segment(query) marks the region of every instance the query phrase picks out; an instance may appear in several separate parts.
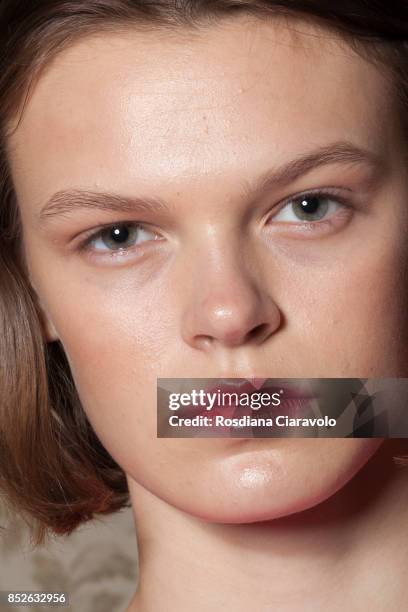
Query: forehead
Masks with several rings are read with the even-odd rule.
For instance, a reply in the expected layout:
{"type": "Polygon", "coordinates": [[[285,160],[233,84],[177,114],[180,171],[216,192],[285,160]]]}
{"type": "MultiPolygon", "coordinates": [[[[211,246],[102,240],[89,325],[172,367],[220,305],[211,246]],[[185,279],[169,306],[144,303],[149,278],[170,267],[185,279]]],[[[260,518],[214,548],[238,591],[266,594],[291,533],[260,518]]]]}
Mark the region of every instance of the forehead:
{"type": "Polygon", "coordinates": [[[10,157],[16,174],[26,171],[28,162],[40,192],[45,196],[50,174],[61,187],[83,182],[84,170],[92,164],[92,182],[102,182],[108,170],[111,179],[121,175],[121,187],[125,180],[165,181],[175,177],[193,177],[237,170],[240,164],[259,166],[274,159],[278,164],[310,145],[316,146],[340,139],[354,140],[359,135],[361,146],[378,147],[386,125],[384,81],[379,72],[331,32],[301,21],[261,20],[249,18],[226,21],[194,33],[129,30],[84,38],[56,56],[43,73],[30,98],[20,126],[10,141],[10,157]]]}

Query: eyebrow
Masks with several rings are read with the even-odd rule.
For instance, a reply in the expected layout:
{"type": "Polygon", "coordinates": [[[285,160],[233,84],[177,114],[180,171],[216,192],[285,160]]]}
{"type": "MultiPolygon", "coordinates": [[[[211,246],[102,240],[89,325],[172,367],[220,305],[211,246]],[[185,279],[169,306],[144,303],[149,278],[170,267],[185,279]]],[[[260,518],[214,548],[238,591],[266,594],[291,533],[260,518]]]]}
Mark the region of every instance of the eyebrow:
{"type": "MultiPolygon", "coordinates": [[[[256,199],[273,187],[293,182],[308,172],[319,167],[332,164],[365,164],[378,171],[377,179],[385,168],[385,160],[375,153],[347,141],[340,141],[323,146],[299,156],[279,167],[265,172],[253,183],[246,180],[242,182],[243,191],[246,196],[256,199]]],[[[53,217],[66,215],[76,210],[93,209],[112,212],[167,213],[173,209],[171,204],[162,199],[154,197],[144,197],[124,196],[114,193],[77,189],[68,189],[59,191],[53,194],[39,213],[39,219],[42,224],[53,217]]]]}

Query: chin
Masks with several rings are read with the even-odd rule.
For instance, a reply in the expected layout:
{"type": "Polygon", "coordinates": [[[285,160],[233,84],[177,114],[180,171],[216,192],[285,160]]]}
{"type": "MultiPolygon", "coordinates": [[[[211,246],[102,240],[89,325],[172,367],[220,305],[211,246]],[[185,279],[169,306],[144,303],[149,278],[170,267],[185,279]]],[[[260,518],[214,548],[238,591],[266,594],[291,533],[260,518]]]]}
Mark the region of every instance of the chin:
{"type": "Polygon", "coordinates": [[[211,478],[205,484],[205,493],[197,492],[193,504],[183,510],[207,522],[222,523],[252,523],[277,519],[307,510],[325,501],[347,484],[367,463],[382,443],[382,439],[290,439],[280,446],[272,445],[261,447],[249,444],[245,446],[245,452],[237,453],[219,462],[211,478]]]}

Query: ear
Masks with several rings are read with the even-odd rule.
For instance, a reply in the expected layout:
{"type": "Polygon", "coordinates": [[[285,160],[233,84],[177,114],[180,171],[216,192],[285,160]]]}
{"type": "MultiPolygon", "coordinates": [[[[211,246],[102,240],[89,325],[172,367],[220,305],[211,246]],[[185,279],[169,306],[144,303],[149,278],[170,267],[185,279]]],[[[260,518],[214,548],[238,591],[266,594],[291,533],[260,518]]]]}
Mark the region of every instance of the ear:
{"type": "Polygon", "coordinates": [[[54,342],[59,340],[59,336],[52,321],[49,316],[45,313],[43,309],[41,309],[41,323],[43,334],[44,339],[46,343],[54,342]]]}
{"type": "Polygon", "coordinates": [[[59,340],[59,336],[46,307],[39,295],[38,289],[32,277],[29,265],[26,271],[28,276],[29,284],[32,291],[31,293],[35,303],[40,322],[43,338],[46,343],[54,342],[59,340]]]}
{"type": "Polygon", "coordinates": [[[41,327],[42,331],[43,338],[46,343],[54,342],[59,340],[59,336],[57,331],[49,314],[46,308],[38,296],[37,291],[35,294],[35,299],[41,327]]]}

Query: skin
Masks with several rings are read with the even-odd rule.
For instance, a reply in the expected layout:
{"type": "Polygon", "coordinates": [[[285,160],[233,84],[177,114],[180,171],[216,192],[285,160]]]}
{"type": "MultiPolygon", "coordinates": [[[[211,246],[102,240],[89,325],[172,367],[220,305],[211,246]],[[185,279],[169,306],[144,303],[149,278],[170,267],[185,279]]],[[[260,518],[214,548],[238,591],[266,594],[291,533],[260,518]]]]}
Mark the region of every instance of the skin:
{"type": "Polygon", "coordinates": [[[42,308],[46,341],[62,341],[84,408],[100,440],[127,474],[139,540],[141,586],[127,610],[158,610],[165,595],[169,610],[271,610],[272,603],[282,611],[325,610],[329,596],[333,610],[340,610],[345,601],[397,606],[408,593],[382,590],[371,600],[371,584],[384,586],[386,564],[401,574],[407,559],[395,554],[407,488],[404,477],[389,465],[395,442],[376,439],[156,439],[156,377],[395,377],[408,375],[405,275],[408,239],[408,182],[403,163],[404,144],[394,102],[381,73],[330,33],[300,22],[287,29],[282,22],[239,18],[212,26],[198,33],[117,32],[85,38],[59,54],[36,84],[19,127],[9,142],[9,156],[24,227],[24,245],[31,278],[42,308]],[[255,201],[242,185],[316,147],[345,140],[374,153],[382,162],[381,169],[362,163],[334,163],[315,168],[292,182],[273,185],[255,201]],[[53,194],[68,187],[166,199],[173,209],[167,214],[76,210],[40,224],[39,213],[53,194]],[[331,187],[348,197],[351,208],[337,207],[315,231],[306,230],[287,202],[283,221],[282,204],[305,190],[331,187]],[[121,221],[144,223],[147,233],[121,257],[109,257],[109,245],[97,239],[93,256],[76,248],[87,231],[121,221]],[[388,556],[367,574],[367,563],[380,540],[388,556]],[[393,514],[393,531],[376,532],[378,521],[393,514]],[[391,484],[377,493],[376,473],[391,484]]]}

